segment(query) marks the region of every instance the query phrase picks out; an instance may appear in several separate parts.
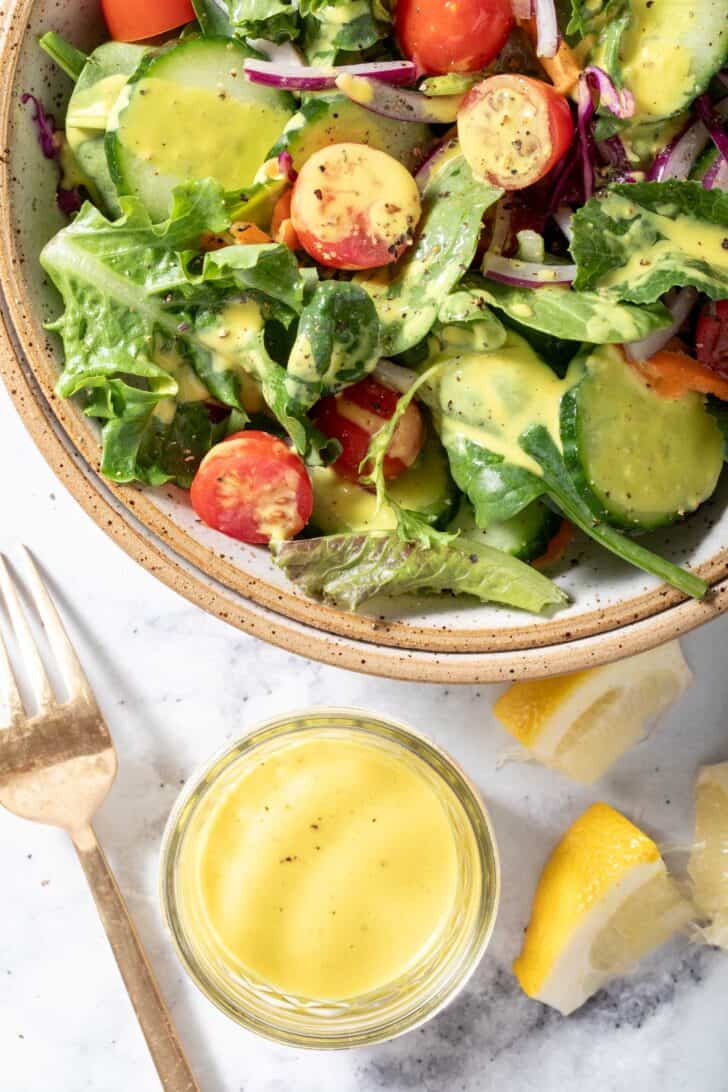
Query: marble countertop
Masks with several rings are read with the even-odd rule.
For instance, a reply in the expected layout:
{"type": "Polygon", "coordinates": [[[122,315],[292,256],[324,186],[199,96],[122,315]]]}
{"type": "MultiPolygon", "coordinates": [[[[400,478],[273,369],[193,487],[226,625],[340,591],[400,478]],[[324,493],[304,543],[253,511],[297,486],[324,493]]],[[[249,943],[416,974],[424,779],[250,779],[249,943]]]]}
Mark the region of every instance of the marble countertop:
{"type": "MultiPolygon", "coordinates": [[[[585,789],[532,764],[497,764],[510,739],[491,717],[496,687],[445,688],[371,679],[304,661],[244,636],[179,599],[121,553],[67,496],[25,434],[4,392],[0,389],[0,551],[15,560],[21,540],[31,545],[46,568],[109,722],[120,756],[120,776],[95,825],[143,937],[204,1092],[501,1092],[622,1092],[628,1086],[647,1092],[726,1092],[728,955],[675,940],[628,980],[617,982],[568,1020],[523,996],[511,973],[540,868],[556,838],[587,804],[602,797],[637,820],[664,845],[683,844],[690,834],[693,778],[698,764],[728,759],[726,651],[728,618],[685,639],[685,649],[697,682],[652,738],[621,762],[593,789],[585,789]],[[316,704],[365,706],[430,733],[465,765],[491,806],[503,862],[503,902],[492,945],[464,995],[425,1028],[384,1046],[329,1055],[276,1047],[246,1033],[224,1018],[186,980],[163,930],[155,891],[161,829],[183,780],[210,753],[261,719],[297,707],[316,704]]],[[[0,1087],[5,1092],[156,1092],[159,1085],[73,853],[65,835],[0,814],[0,1087]]]]}

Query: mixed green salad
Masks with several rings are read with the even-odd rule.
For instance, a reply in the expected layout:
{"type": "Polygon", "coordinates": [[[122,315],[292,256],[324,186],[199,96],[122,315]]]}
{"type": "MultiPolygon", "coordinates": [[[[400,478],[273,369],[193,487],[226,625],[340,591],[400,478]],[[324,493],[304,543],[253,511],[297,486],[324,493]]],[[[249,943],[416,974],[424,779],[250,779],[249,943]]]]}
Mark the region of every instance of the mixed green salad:
{"type": "Polygon", "coordinates": [[[564,605],[567,595],[546,575],[577,532],[694,598],[706,594],[705,582],[650,551],[639,535],[683,519],[714,495],[728,449],[728,24],[723,0],[570,0],[396,0],[162,0],[154,5],[104,0],[111,38],[87,56],[51,31],[39,43],[75,84],[61,131],[31,95],[43,150],[60,164],[59,204],[70,220],[41,254],[42,265],[63,299],[64,312],[51,327],[63,341],[65,360],[57,390],[102,424],[104,475],[116,482],[182,486],[199,518],[223,534],[270,548],[275,561],[304,592],[351,610],[373,596],[449,592],[541,613],[564,605]]]}

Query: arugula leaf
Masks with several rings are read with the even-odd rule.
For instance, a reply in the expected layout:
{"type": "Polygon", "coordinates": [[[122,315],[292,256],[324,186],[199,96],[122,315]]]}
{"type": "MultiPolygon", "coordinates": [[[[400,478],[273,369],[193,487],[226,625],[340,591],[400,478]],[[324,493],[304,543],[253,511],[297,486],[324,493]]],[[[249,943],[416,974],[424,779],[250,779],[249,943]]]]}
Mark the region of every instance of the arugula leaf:
{"type": "Polygon", "coordinates": [[[554,583],[533,568],[505,553],[471,541],[450,538],[442,543],[404,541],[397,532],[327,536],[322,538],[270,544],[275,562],[307,594],[319,597],[346,609],[354,610],[363,602],[378,595],[397,596],[412,594],[450,592],[456,595],[471,595],[485,602],[495,602],[534,612],[565,604],[567,597],[554,583]]]}
{"type": "Polygon", "coordinates": [[[307,410],[326,394],[334,394],[370,374],[379,361],[379,321],[372,301],[362,288],[350,282],[327,281],[318,285],[301,316],[297,337],[289,357],[286,387],[293,402],[307,410]]]}
{"type": "Polygon", "coordinates": [[[455,144],[452,157],[431,177],[423,196],[423,212],[415,244],[403,258],[387,271],[358,277],[357,281],[372,295],[382,323],[384,355],[397,355],[417,345],[430,331],[446,298],[462,278],[473,260],[480,235],[482,218],[486,210],[502,196],[502,190],[475,179],[466,161],[455,144]]]}
{"type": "Polygon", "coordinates": [[[483,279],[478,285],[477,291],[484,302],[502,311],[519,324],[562,339],[593,344],[607,344],[637,341],[671,324],[672,319],[669,310],[661,303],[640,307],[605,299],[596,293],[576,291],[568,287],[548,286],[533,288],[520,287],[483,279]]]}
{"type": "Polygon", "coordinates": [[[300,24],[296,5],[293,0],[227,0],[231,23],[239,37],[250,38],[261,38],[275,42],[297,39],[300,32],[300,24]]]}
{"type": "Polygon", "coordinates": [[[728,297],[728,194],[717,189],[706,190],[696,181],[664,181],[612,185],[577,211],[572,222],[574,236],[571,248],[577,264],[576,290],[599,291],[604,298],[644,304],[653,302],[672,287],[692,285],[716,300],[728,297]]]}
{"type": "Polygon", "coordinates": [[[233,27],[223,8],[214,0],[192,0],[192,6],[204,37],[233,37],[234,31],[233,27]]]}
{"type": "Polygon", "coordinates": [[[519,441],[523,450],[538,462],[543,471],[544,483],[549,495],[566,517],[588,535],[612,553],[633,565],[665,581],[686,595],[698,599],[703,598],[708,590],[707,584],[700,578],[659,556],[605,523],[599,523],[579,493],[570,476],[562,456],[548,432],[542,425],[536,425],[526,430],[519,441]]]}

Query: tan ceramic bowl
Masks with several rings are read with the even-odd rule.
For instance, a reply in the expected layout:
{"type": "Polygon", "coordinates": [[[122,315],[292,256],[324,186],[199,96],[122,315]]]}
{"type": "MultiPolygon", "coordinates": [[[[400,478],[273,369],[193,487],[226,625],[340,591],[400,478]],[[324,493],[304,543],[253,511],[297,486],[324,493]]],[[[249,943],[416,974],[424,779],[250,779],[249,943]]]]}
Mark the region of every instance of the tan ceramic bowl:
{"type": "Polygon", "coordinates": [[[724,501],[728,489],[683,526],[651,536],[654,547],[679,562],[687,562],[714,586],[707,603],[684,602],[679,594],[581,541],[557,578],[572,597],[572,605],[551,618],[532,618],[519,612],[443,598],[376,603],[365,613],[353,615],[312,601],[297,593],[270,561],[266,551],[236,543],[201,526],[194,518],[185,493],[173,487],[146,489],[113,486],[98,477],[99,443],[96,427],[74,405],[56,400],[53,391],[61,360],[60,344],[44,332],[43,323],[59,313],[59,299],[46,282],[37,260],[41,247],[63,223],[54,203],[55,171],[39,152],[29,110],[19,104],[22,92],[33,92],[60,118],[71,84],[41,53],[36,38],[53,28],[84,49],[103,39],[98,0],[9,0],[0,16],[0,69],[3,73],[0,101],[0,274],[4,296],[0,334],[0,370],[25,422],[48,462],[97,523],[139,562],[186,597],[238,627],[298,653],[361,671],[426,681],[488,681],[558,673],[613,659],[658,644],[714,617],[728,606],[728,522],[724,501]]]}

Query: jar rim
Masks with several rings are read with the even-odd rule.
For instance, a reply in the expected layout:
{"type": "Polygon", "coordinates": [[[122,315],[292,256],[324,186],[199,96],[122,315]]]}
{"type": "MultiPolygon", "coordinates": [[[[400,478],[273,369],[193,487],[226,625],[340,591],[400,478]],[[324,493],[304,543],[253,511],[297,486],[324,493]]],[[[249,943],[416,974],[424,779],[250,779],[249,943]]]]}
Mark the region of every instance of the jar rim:
{"type": "Polygon", "coordinates": [[[500,899],[500,862],[492,822],[484,801],[466,772],[442,747],[401,722],[357,707],[317,707],[282,714],[262,722],[218,750],[187,779],[168,818],[162,838],[160,870],[160,900],[164,921],[182,965],[199,990],[232,1020],[251,1031],[280,1044],[321,1049],[340,1049],[386,1041],[422,1025],[448,1004],[461,991],[477,967],[491,939],[500,899]],[[352,730],[390,745],[429,767],[429,772],[451,790],[472,834],[480,880],[478,901],[471,914],[472,922],[461,939],[458,957],[444,960],[432,979],[421,984],[409,1008],[401,999],[390,1013],[384,1004],[378,1011],[376,998],[349,1018],[344,1016],[345,1006],[305,1004],[305,1010],[297,1010],[294,1018],[275,1007],[270,990],[262,986],[243,1001],[219,985],[205,967],[183,923],[176,883],[180,849],[197,805],[224,774],[260,746],[323,729],[352,730]]]}

